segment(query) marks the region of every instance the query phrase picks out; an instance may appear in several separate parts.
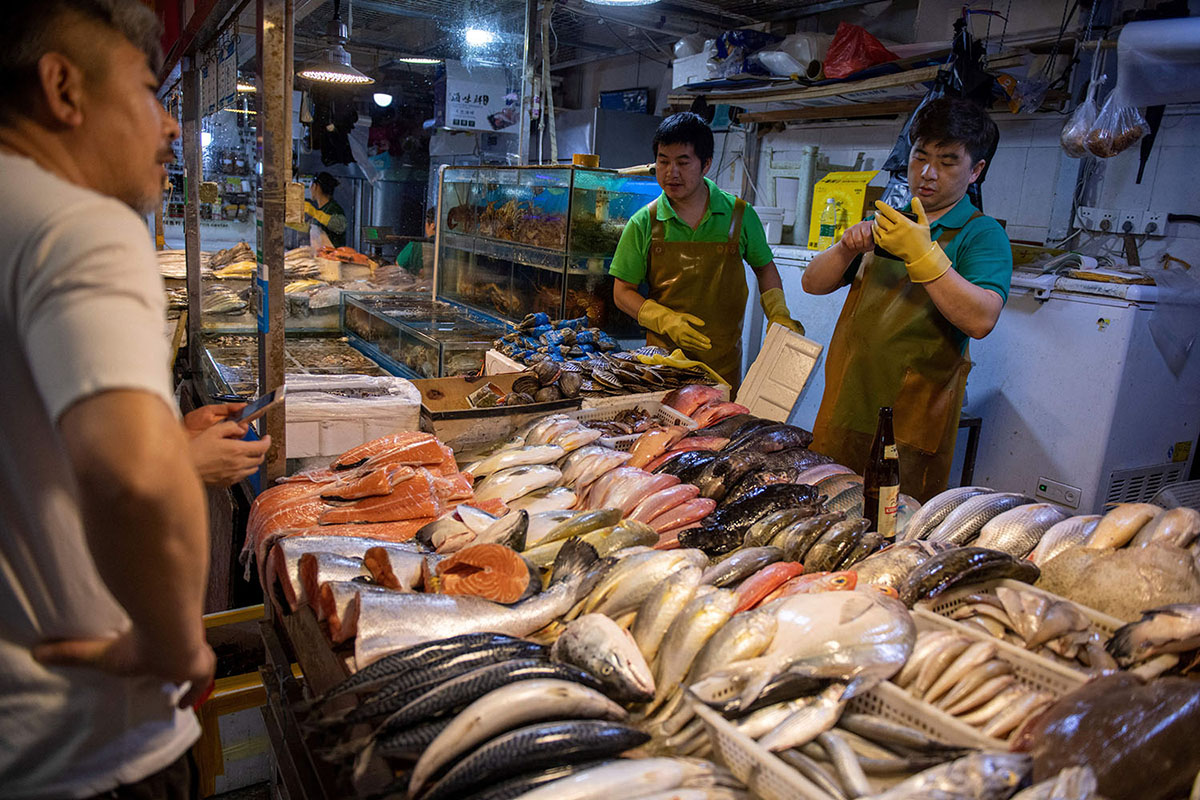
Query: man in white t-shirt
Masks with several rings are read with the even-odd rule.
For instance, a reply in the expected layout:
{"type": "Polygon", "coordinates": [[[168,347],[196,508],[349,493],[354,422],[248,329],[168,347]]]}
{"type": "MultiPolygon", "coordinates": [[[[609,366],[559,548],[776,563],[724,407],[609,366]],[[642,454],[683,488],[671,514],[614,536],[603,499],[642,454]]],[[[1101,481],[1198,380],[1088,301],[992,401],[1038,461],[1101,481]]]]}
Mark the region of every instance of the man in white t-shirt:
{"type": "Polygon", "coordinates": [[[194,788],[194,773],[185,755],[199,731],[191,706],[210,685],[215,659],[205,640],[201,615],[209,562],[204,494],[172,396],[162,327],[164,299],[147,231],[138,215],[157,201],[177,127],[155,99],[158,21],[138,0],[43,0],[7,5],[0,39],[0,175],[9,189],[0,202],[0,368],[5,384],[0,426],[0,794],[4,798],[187,797],[194,788]]]}

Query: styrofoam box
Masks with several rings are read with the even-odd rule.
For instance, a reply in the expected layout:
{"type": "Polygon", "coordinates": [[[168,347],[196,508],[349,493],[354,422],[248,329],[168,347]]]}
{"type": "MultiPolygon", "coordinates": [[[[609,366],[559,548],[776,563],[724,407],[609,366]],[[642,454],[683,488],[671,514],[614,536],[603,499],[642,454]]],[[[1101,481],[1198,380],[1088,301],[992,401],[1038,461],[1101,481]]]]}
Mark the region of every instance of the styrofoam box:
{"type": "Polygon", "coordinates": [[[289,375],[287,379],[286,420],[287,458],[294,459],[334,456],[373,439],[398,431],[419,430],[421,402],[420,391],[410,382],[402,378],[355,375],[324,376],[314,375],[289,375]],[[384,391],[385,395],[361,398],[345,397],[329,392],[354,389],[384,391]]]}
{"type": "Polygon", "coordinates": [[[510,358],[499,351],[491,349],[485,353],[484,374],[489,376],[527,371],[528,367],[510,358]]]}
{"type": "Polygon", "coordinates": [[[680,58],[674,59],[672,63],[672,88],[677,88],[686,84],[708,80],[712,77],[708,62],[712,55],[707,47],[703,51],[697,54],[680,58]]]}

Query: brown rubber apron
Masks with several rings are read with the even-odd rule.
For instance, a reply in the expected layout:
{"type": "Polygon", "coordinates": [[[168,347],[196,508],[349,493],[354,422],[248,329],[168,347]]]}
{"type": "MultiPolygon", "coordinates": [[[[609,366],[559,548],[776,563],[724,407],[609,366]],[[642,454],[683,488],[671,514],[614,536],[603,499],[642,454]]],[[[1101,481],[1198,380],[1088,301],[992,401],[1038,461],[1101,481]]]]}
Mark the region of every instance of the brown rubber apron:
{"type": "MultiPolygon", "coordinates": [[[[954,327],[936,308],[923,285],[910,280],[904,262],[866,253],[840,315],[826,357],[824,396],[815,422],[812,448],[863,474],[868,459],[880,406],[894,407],[894,431],[900,454],[901,491],[924,502],[947,486],[970,360],[958,351],[954,327]]],[[[962,228],[944,228],[936,241],[945,249],[962,228]]],[[[982,215],[977,211],[968,221],[982,215]]]]}
{"type": "Polygon", "coordinates": [[[713,344],[709,351],[696,351],[681,347],[665,336],[647,330],[647,343],[671,350],[682,349],[685,356],[705,363],[724,378],[736,391],[741,379],[741,343],[743,318],[748,291],[740,249],[740,233],[746,202],[738,198],[733,209],[728,240],[724,242],[683,242],[665,241],[665,224],[657,217],[657,199],[649,205],[652,234],[648,257],[647,281],[650,289],[649,298],[676,312],[690,313],[704,320],[706,325],[698,328],[713,344]]]}

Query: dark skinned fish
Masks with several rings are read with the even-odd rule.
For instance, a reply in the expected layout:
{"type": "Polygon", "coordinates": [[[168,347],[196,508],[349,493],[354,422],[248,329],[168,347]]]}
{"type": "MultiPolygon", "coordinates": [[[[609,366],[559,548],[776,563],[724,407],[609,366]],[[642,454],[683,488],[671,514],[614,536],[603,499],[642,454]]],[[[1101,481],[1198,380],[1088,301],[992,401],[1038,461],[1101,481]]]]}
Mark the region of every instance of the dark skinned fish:
{"type": "Polygon", "coordinates": [[[1037,580],[1040,574],[1039,568],[1031,562],[998,551],[974,547],[962,547],[934,555],[912,571],[899,588],[900,599],[910,608],[919,600],[934,597],[955,585],[973,583],[1002,578],[1012,579],[1032,584],[1037,580]]]}
{"type": "Polygon", "coordinates": [[[807,448],[813,437],[811,432],[798,427],[785,424],[778,424],[752,431],[730,442],[724,449],[729,452],[746,449],[764,453],[769,453],[794,448],[807,448]]]}
{"type": "Polygon", "coordinates": [[[846,520],[833,524],[812,546],[803,561],[806,572],[826,572],[836,570],[838,566],[857,546],[871,525],[868,520],[860,517],[846,520]]]}
{"type": "Polygon", "coordinates": [[[830,512],[822,514],[815,514],[817,507],[809,506],[814,512],[806,517],[798,520],[782,529],[771,540],[772,545],[784,550],[784,559],[788,561],[798,561],[803,563],[809,551],[813,546],[830,527],[845,520],[846,516],[843,512],[830,512]]]}
{"type": "Polygon", "coordinates": [[[721,452],[689,481],[699,488],[702,496],[720,501],[724,499],[728,489],[740,481],[742,477],[760,468],[765,462],[765,455],[752,451],[741,451],[737,452],[721,452]]]}
{"type": "Polygon", "coordinates": [[[672,474],[680,478],[682,482],[690,482],[693,477],[710,462],[718,457],[718,451],[702,450],[682,451],[663,462],[654,472],[672,474]]]}
{"type": "Polygon", "coordinates": [[[736,435],[740,435],[746,431],[771,425],[771,421],[762,419],[751,414],[738,414],[723,419],[707,427],[695,429],[686,434],[684,438],[699,436],[708,436],[732,439],[736,435]]]}
{"type": "Polygon", "coordinates": [[[550,769],[526,773],[500,782],[471,795],[463,800],[513,800],[539,787],[568,777],[577,773],[585,771],[609,762],[604,760],[597,760],[562,766],[551,767],[550,769]]]}

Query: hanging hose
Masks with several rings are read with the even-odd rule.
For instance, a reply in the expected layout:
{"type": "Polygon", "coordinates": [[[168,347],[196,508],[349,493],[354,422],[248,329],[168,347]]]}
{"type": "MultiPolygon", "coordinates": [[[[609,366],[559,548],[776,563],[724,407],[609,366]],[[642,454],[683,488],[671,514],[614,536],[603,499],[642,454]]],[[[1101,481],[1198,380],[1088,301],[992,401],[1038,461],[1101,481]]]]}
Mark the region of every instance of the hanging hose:
{"type": "Polygon", "coordinates": [[[550,163],[558,164],[558,154],[555,119],[550,74],[550,50],[549,46],[551,14],[553,10],[554,0],[544,0],[542,7],[542,28],[541,37],[542,59],[542,90],[545,98],[542,109],[543,119],[547,123],[550,137],[550,163]]]}

